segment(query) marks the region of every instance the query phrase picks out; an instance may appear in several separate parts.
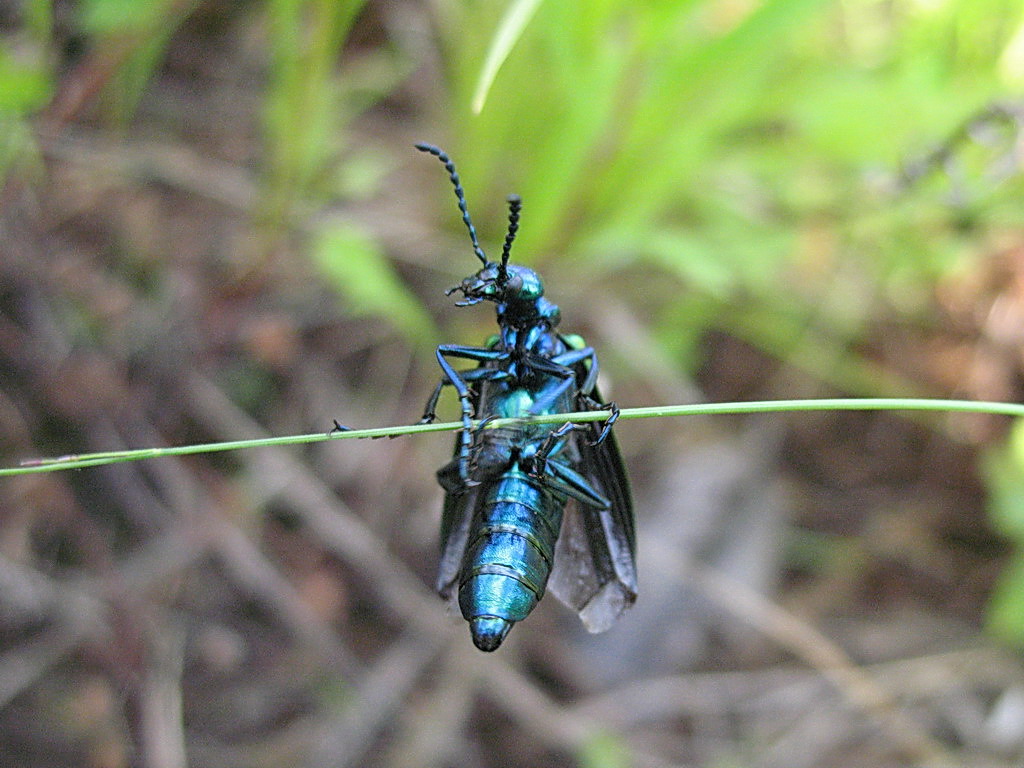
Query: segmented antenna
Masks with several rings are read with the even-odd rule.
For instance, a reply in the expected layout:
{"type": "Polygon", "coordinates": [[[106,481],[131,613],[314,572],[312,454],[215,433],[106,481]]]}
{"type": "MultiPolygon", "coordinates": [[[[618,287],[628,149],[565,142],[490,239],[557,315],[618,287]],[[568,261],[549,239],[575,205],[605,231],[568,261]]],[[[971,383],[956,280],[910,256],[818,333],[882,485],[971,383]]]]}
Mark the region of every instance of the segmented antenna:
{"type": "Polygon", "coordinates": [[[449,174],[450,179],[454,187],[459,209],[462,214],[462,218],[469,232],[474,252],[484,266],[488,266],[488,261],[478,242],[476,231],[469,214],[463,188],[453,162],[445,152],[436,146],[425,143],[418,143],[414,145],[416,149],[430,154],[438,158],[444,165],[449,174]]]}
{"type": "Polygon", "coordinates": [[[510,256],[510,250],[517,233],[522,205],[521,198],[517,195],[510,195],[507,200],[509,205],[509,226],[505,239],[502,252],[502,256],[499,268],[499,280],[503,282],[507,279],[507,266],[510,256]]]}

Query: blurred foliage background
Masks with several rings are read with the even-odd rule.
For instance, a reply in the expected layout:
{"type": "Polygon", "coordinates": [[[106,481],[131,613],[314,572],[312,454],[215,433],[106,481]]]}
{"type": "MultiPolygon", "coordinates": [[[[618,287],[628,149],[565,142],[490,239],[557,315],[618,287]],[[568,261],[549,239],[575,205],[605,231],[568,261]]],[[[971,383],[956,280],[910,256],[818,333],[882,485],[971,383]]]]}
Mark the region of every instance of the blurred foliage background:
{"type": "MultiPolygon", "coordinates": [[[[0,454],[6,467],[25,457],[230,439],[414,421],[438,375],[432,351],[439,342],[475,343],[493,331],[485,309],[456,309],[443,292],[476,266],[440,164],[412,150],[414,140],[440,144],[455,158],[486,250],[500,246],[510,191],[525,201],[514,258],[539,269],[569,331],[581,331],[601,354],[604,385],[621,405],[848,395],[956,397],[1020,401],[1024,387],[1024,5],[1012,0],[791,0],[330,2],[326,0],[28,0],[0,4],[0,454]]],[[[1024,748],[1024,451],[1020,430],[995,417],[904,418],[885,413],[626,423],[617,428],[633,476],[640,526],[641,601],[605,636],[589,637],[549,598],[495,656],[480,655],[432,592],[440,498],[432,476],[451,446],[448,436],[219,455],[11,479],[0,482],[0,749],[5,766],[700,766],[1019,765],[1024,748]]]]}

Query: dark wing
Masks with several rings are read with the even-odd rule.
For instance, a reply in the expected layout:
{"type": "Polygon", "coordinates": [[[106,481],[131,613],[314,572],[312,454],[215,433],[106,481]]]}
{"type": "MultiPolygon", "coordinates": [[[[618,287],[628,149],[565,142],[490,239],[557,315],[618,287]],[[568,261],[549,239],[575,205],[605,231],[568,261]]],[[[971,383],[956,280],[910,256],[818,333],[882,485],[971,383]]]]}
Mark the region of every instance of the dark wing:
{"type": "MultiPolygon", "coordinates": [[[[609,509],[600,510],[577,503],[570,504],[564,516],[555,554],[555,561],[548,587],[563,603],[577,611],[589,632],[606,631],[624,610],[634,603],[637,592],[635,557],[635,522],[629,484],[614,433],[610,433],[599,446],[589,445],[601,433],[602,423],[591,423],[587,429],[575,433],[575,446],[579,453],[579,464],[575,467],[593,487],[610,501],[609,509]]],[[[580,397],[579,410],[587,409],[587,401],[580,397]]],[[[591,396],[600,402],[600,394],[595,390],[591,396]]]]}
{"type": "MultiPolygon", "coordinates": [[[[442,597],[448,600],[456,600],[460,573],[480,486],[466,487],[459,476],[457,460],[454,460],[437,471],[439,482],[446,490],[442,513],[440,532],[441,555],[436,584],[436,589],[442,597]]],[[[459,444],[456,437],[456,452],[459,444]]]]}

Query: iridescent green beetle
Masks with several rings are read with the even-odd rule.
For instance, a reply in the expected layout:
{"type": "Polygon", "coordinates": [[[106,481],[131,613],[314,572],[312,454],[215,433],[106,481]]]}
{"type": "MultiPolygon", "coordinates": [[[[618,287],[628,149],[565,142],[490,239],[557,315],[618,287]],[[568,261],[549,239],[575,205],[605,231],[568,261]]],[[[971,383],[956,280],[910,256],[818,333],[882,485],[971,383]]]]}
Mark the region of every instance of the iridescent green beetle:
{"type": "Polygon", "coordinates": [[[481,269],[447,292],[461,291],[460,307],[487,301],[495,303],[499,332],[482,347],[442,344],[435,353],[444,375],[427,402],[422,423],[434,421],[437,401],[445,385],[456,389],[461,403],[463,427],[457,438],[453,460],[437,471],[438,479],[446,493],[441,528],[442,557],[436,586],[443,597],[457,600],[477,647],[485,652],[497,649],[514,623],[525,618],[549,588],[561,601],[578,612],[588,631],[604,632],[636,598],[635,539],[633,509],[627,477],[611,427],[619,415],[614,403],[602,403],[596,384],[598,369],[596,353],[578,336],[558,333],[559,307],[544,298],[543,282],[533,269],[508,263],[518,226],[521,202],[511,196],[509,225],[500,262],[490,262],[479,245],[454,164],[442,150],[424,143],[416,147],[439,158],[447,169],[481,269]],[[527,424],[501,428],[483,428],[486,422],[498,418],[544,415],[587,410],[609,410],[611,416],[602,423],[550,425],[527,424]],[[458,371],[450,362],[456,359],[475,361],[479,367],[458,371]]]}

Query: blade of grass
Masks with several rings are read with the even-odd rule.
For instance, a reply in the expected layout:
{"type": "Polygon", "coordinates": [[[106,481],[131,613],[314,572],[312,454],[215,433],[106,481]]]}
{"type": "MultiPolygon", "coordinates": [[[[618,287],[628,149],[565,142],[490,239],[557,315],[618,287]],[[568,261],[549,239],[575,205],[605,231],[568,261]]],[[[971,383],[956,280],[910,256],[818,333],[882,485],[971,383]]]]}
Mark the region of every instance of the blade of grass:
{"type": "Polygon", "coordinates": [[[472,100],[471,107],[474,114],[481,114],[492,84],[499,70],[537,10],[541,0],[516,0],[508,9],[501,21],[488,50],[472,100]]]}
{"type": "MultiPolygon", "coordinates": [[[[841,398],[829,399],[735,402],[643,407],[620,409],[620,420],[682,416],[794,412],[837,410],[882,411],[915,411],[981,413],[997,415],[1024,416],[1024,404],[1003,402],[896,398],[841,398]]],[[[328,440],[378,438],[459,430],[462,422],[439,423],[338,431],[183,446],[71,455],[61,457],[26,460],[19,468],[0,468],[0,477],[79,468],[168,456],[208,453],[251,448],[315,443],[328,440]]],[[[546,415],[529,418],[505,418],[489,421],[484,428],[493,429],[524,424],[559,424],[569,421],[579,423],[604,421],[610,417],[611,411],[597,410],[546,415]]]]}
{"type": "Polygon", "coordinates": [[[288,223],[294,207],[314,194],[317,178],[335,162],[344,125],[351,116],[339,100],[339,88],[334,68],[342,47],[364,0],[348,0],[340,3],[329,0],[272,0],[267,6],[270,48],[269,81],[264,106],[264,124],[266,151],[265,184],[262,217],[273,235],[288,223]]]}

